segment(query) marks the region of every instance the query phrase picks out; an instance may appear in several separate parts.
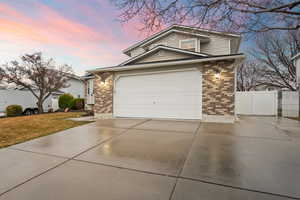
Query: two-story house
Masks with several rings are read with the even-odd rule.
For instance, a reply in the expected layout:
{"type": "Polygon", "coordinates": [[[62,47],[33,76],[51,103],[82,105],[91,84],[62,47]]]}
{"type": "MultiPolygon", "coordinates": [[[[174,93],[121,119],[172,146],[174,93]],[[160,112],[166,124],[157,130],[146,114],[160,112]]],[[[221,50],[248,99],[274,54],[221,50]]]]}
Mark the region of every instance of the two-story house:
{"type": "Polygon", "coordinates": [[[153,35],[144,40],[133,45],[122,51],[131,58],[116,66],[97,68],[88,72],[94,74],[93,88],[94,102],[94,111],[96,116],[106,117],[162,118],[185,119],[200,119],[204,121],[220,121],[233,122],[235,118],[235,95],[236,69],[244,58],[243,54],[238,53],[241,40],[239,35],[213,31],[179,25],[174,25],[153,35]]]}

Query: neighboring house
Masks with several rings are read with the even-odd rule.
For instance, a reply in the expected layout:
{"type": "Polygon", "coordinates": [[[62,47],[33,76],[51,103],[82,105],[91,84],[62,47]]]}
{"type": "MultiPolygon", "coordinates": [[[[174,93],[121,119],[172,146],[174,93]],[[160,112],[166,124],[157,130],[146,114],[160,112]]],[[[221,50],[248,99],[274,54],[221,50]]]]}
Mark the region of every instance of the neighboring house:
{"type": "Polygon", "coordinates": [[[200,119],[204,121],[220,121],[233,122],[235,118],[235,101],[236,69],[245,58],[243,54],[238,53],[242,36],[234,34],[220,32],[178,25],[174,25],[131,46],[122,52],[131,57],[117,66],[97,68],[88,72],[94,75],[93,87],[94,95],[94,111],[96,116],[103,117],[122,117],[155,118],[194,119],[200,119]]]}
{"type": "MultiPolygon", "coordinates": [[[[37,112],[36,102],[38,102],[31,92],[26,89],[19,87],[8,86],[8,85],[4,86],[0,85],[0,113],[3,113],[8,105],[17,104],[22,106],[24,111],[30,114],[37,112]]],[[[84,80],[77,76],[73,75],[69,75],[70,80],[69,81],[70,86],[54,93],[49,97],[45,101],[43,105],[45,113],[46,111],[47,113],[50,109],[54,111],[58,109],[58,97],[62,94],[69,93],[75,97],[73,98],[84,98],[84,93],[85,85],[84,80]]]]}
{"type": "Polygon", "coordinates": [[[293,62],[294,61],[296,68],[297,82],[298,87],[300,83],[300,53],[297,54],[293,57],[292,58],[293,62]]]}
{"type": "MultiPolygon", "coordinates": [[[[31,114],[38,113],[38,109],[36,104],[37,100],[33,95],[28,89],[20,88],[0,88],[0,113],[4,113],[5,111],[7,106],[15,104],[20,105],[22,106],[24,113],[28,115],[31,114]]],[[[58,99],[59,95],[64,94],[61,92],[55,92],[44,101],[43,106],[45,112],[47,112],[51,109],[52,110],[56,110],[59,108],[58,105],[58,99]]]]}
{"type": "Polygon", "coordinates": [[[84,79],[81,78],[81,77],[74,75],[69,75],[70,80],[69,81],[70,86],[66,88],[61,89],[62,92],[71,94],[74,98],[84,98],[85,94],[85,84],[84,79]]]}

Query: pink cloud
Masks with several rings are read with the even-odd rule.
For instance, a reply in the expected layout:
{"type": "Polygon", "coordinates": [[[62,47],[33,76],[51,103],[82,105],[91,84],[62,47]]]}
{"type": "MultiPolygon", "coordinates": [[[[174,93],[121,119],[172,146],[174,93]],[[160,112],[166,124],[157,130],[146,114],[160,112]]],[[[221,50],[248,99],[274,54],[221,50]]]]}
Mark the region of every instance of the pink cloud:
{"type": "Polygon", "coordinates": [[[41,4],[38,4],[38,8],[41,12],[40,18],[43,22],[43,23],[47,24],[47,29],[64,35],[67,36],[69,35],[76,38],[76,39],[88,41],[113,41],[113,37],[112,39],[109,35],[104,35],[99,33],[95,31],[89,27],[84,25],[67,19],[48,7],[41,4]]]}
{"type": "Polygon", "coordinates": [[[113,46],[117,48],[123,45],[122,41],[110,34],[107,34],[105,30],[95,30],[92,28],[76,21],[73,21],[64,17],[54,10],[41,4],[35,4],[38,8],[39,16],[38,20],[34,20],[31,18],[4,4],[0,4],[0,22],[1,30],[0,39],[13,42],[14,43],[23,43],[30,47],[35,47],[39,48],[46,45],[53,48],[63,49],[70,54],[80,57],[80,59],[89,61],[87,63],[102,64],[104,59],[106,63],[113,63],[114,61],[118,62],[119,60],[115,55],[107,50],[106,46],[113,46]]]}
{"type": "Polygon", "coordinates": [[[7,16],[18,18],[22,18],[22,14],[21,16],[17,11],[13,9],[9,6],[3,3],[0,3],[0,17],[1,15],[4,16],[6,15],[7,16]]]}

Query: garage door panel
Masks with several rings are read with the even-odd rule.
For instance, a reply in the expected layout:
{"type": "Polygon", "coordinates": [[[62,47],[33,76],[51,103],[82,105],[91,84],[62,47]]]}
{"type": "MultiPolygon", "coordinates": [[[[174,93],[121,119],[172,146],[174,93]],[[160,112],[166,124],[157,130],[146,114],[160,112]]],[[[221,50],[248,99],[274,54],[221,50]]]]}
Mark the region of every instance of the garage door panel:
{"type": "Polygon", "coordinates": [[[145,112],[141,112],[136,109],[136,107],[132,107],[128,106],[129,107],[125,107],[119,108],[117,113],[116,112],[116,116],[120,117],[124,117],[122,114],[123,113],[127,113],[125,117],[133,117],[150,118],[168,118],[187,119],[199,119],[199,117],[200,113],[194,109],[194,107],[180,109],[176,106],[159,107],[159,117],[157,112],[153,107],[149,106],[143,106],[142,108],[143,110],[147,109],[149,111],[145,112]],[[118,114],[118,113],[122,113],[121,114],[118,114]]]}
{"type": "Polygon", "coordinates": [[[163,104],[182,105],[189,105],[187,104],[195,105],[199,105],[199,101],[201,101],[201,96],[199,95],[193,95],[189,94],[189,95],[178,96],[174,97],[171,93],[168,97],[166,93],[166,97],[163,97],[147,95],[143,96],[144,95],[136,96],[133,98],[130,96],[123,96],[122,98],[122,102],[118,103],[120,104],[116,103],[115,105],[119,105],[119,104],[123,105],[134,104],[132,105],[141,104],[143,105],[154,104],[158,105],[163,104]]]}
{"type": "Polygon", "coordinates": [[[196,70],[188,70],[190,71],[173,72],[163,73],[122,76],[116,81],[116,84],[114,96],[114,115],[118,117],[138,117],[161,118],[197,119],[201,119],[202,103],[202,82],[201,73],[196,70]]]}
{"type": "MultiPolygon", "coordinates": [[[[178,82],[175,88],[174,85],[175,84],[165,85],[163,83],[159,84],[155,84],[147,85],[143,85],[142,88],[126,88],[125,86],[119,88],[121,94],[122,93],[145,93],[145,90],[147,90],[147,93],[157,93],[157,88],[160,88],[160,91],[164,91],[169,92],[173,91],[176,92],[185,92],[187,93],[196,91],[194,90],[199,88],[194,86],[180,85],[178,82]],[[127,90],[125,91],[127,92],[122,92],[123,89],[127,90]]],[[[194,82],[190,84],[195,84],[195,82],[194,82]]],[[[135,87],[133,84],[132,85],[134,87],[135,87]]],[[[130,87],[131,85],[131,84],[129,85],[130,87]]],[[[159,81],[161,80],[156,80],[159,81]]],[[[200,84],[202,83],[197,83],[200,84]]]]}

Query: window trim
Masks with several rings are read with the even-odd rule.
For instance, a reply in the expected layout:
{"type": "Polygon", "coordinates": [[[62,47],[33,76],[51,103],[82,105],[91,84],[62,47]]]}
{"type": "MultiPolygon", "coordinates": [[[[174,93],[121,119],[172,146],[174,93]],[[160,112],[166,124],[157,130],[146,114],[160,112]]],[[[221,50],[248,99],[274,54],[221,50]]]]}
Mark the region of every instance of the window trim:
{"type": "MultiPolygon", "coordinates": [[[[183,49],[183,48],[182,47],[182,42],[190,41],[194,41],[195,45],[195,52],[200,52],[200,45],[199,47],[197,38],[189,38],[191,39],[187,39],[179,40],[179,48],[183,49]]],[[[186,49],[184,49],[184,50],[188,50],[186,49]]]]}

